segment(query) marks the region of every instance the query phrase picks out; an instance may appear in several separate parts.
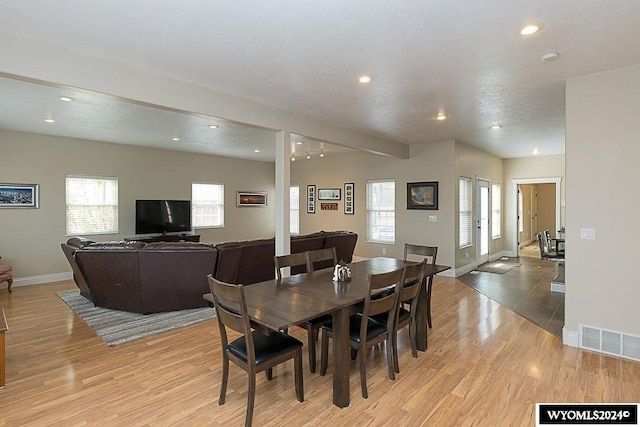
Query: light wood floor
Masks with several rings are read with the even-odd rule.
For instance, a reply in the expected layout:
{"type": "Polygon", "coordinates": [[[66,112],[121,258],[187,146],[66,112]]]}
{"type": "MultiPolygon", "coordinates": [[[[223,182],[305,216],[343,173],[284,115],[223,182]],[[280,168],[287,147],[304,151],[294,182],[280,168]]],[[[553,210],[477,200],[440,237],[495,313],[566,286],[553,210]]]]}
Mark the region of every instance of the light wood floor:
{"type": "MultiPolygon", "coordinates": [[[[300,404],[294,396],[292,363],[277,368],[271,383],[259,374],[254,419],[254,426],[399,425],[406,426],[535,425],[535,402],[640,402],[640,364],[563,346],[558,338],[454,279],[437,277],[434,285],[433,304],[433,327],[429,335],[429,350],[412,359],[405,331],[400,334],[400,373],[395,381],[388,380],[383,350],[373,350],[368,356],[369,399],[363,399],[360,393],[359,376],[354,362],[351,379],[351,406],[341,410],[331,404],[331,364],[327,377],[309,373],[305,357],[305,401],[300,404]]],[[[0,288],[0,305],[5,308],[10,329],[7,333],[7,384],[0,392],[0,425],[15,426],[148,426],[179,426],[243,425],[245,413],[247,378],[244,372],[232,365],[226,405],[218,406],[217,401],[221,377],[219,336],[215,320],[117,347],[107,347],[54,293],[59,290],[75,288],[71,281],[15,288],[12,295],[0,288]]],[[[294,334],[304,341],[304,331],[294,327],[294,334]]]]}

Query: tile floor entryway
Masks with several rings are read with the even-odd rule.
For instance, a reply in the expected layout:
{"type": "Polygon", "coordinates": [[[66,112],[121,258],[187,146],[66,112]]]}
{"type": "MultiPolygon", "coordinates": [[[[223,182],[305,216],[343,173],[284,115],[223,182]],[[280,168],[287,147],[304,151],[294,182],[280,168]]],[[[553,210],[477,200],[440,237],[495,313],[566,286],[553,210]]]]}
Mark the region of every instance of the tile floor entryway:
{"type": "Polygon", "coordinates": [[[548,260],[543,260],[521,256],[517,258],[509,258],[510,262],[520,263],[522,265],[502,274],[473,271],[462,276],[458,279],[483,294],[557,336],[562,338],[562,328],[564,324],[564,293],[551,292],[551,281],[564,270],[564,264],[548,260]]]}

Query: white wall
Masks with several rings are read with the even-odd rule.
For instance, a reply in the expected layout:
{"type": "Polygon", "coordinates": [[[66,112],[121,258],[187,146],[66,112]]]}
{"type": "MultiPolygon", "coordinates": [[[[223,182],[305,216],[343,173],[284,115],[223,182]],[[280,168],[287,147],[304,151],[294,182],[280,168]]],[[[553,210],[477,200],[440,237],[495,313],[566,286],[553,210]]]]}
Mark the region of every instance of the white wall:
{"type": "Polygon", "coordinates": [[[640,312],[638,308],[640,290],[636,265],[638,261],[638,239],[636,229],[638,223],[637,198],[631,192],[635,187],[640,159],[640,65],[568,80],[566,88],[567,230],[565,328],[576,333],[580,324],[640,335],[640,312]],[[595,240],[582,240],[579,233],[582,228],[595,229],[595,240]]]}
{"type": "Polygon", "coordinates": [[[236,191],[267,191],[273,201],[275,184],[274,163],[250,161],[123,145],[7,131],[0,131],[0,157],[4,161],[0,173],[0,182],[40,184],[40,209],[0,209],[0,223],[2,227],[0,242],[0,253],[3,262],[12,264],[17,285],[23,278],[71,271],[59,245],[66,240],[65,231],[65,175],[72,174],[115,176],[119,181],[119,234],[86,236],[99,241],[117,240],[134,235],[135,200],[159,198],[191,200],[191,182],[215,182],[225,184],[225,227],[218,229],[197,229],[202,241],[210,243],[268,237],[274,236],[274,211],[272,202],[267,208],[236,208],[236,191]]]}

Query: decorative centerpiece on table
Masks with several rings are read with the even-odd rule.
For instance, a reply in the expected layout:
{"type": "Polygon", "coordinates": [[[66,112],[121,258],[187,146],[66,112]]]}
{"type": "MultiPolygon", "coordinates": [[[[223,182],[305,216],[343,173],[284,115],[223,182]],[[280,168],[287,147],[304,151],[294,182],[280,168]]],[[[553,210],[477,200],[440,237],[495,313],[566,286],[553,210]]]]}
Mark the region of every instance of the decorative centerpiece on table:
{"type": "Polygon", "coordinates": [[[351,272],[345,261],[341,259],[340,263],[335,266],[334,270],[333,281],[340,282],[351,282],[351,272]]]}

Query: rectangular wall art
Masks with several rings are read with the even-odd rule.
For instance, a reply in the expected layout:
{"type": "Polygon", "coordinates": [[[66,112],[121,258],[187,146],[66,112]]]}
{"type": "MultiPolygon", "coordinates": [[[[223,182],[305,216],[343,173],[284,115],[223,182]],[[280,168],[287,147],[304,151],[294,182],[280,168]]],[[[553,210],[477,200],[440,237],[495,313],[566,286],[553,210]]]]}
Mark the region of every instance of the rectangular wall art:
{"type": "Polygon", "coordinates": [[[39,208],[39,184],[0,184],[0,208],[39,208]]]}

